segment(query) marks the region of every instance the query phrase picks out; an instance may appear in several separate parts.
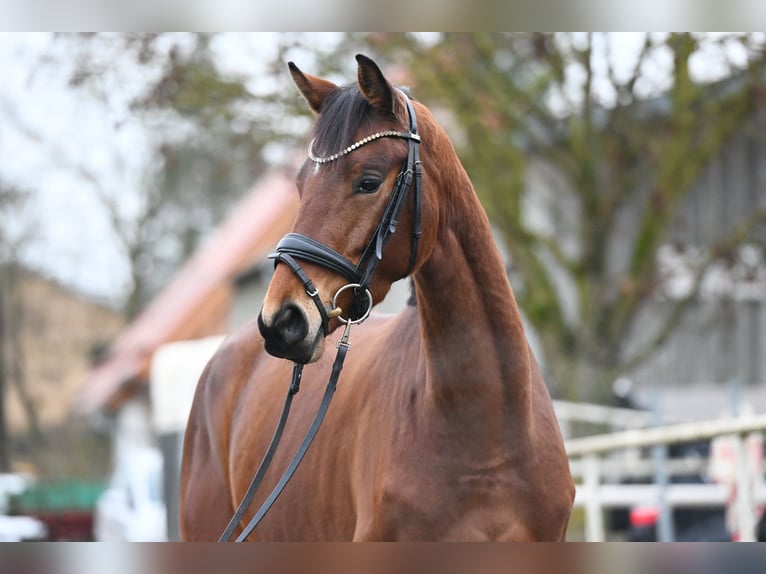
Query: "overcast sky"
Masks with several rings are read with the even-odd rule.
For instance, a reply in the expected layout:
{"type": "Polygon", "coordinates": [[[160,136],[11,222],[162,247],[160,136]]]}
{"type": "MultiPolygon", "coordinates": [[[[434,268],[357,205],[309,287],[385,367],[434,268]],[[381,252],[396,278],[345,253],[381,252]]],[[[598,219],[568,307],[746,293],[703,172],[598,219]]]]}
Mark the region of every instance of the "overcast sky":
{"type": "Polygon", "coordinates": [[[48,65],[41,70],[40,57],[50,44],[47,34],[4,35],[0,36],[0,67],[3,71],[3,82],[0,91],[0,173],[4,179],[30,192],[20,219],[5,225],[22,224],[31,236],[22,254],[26,262],[49,273],[63,282],[97,295],[117,294],[124,271],[117,263],[120,258],[115,256],[117,245],[87,183],[70,168],[74,161],[85,161],[88,166],[97,166],[112,146],[120,145],[107,128],[105,119],[93,102],[85,102],[65,87],[64,71],[48,65]]]}

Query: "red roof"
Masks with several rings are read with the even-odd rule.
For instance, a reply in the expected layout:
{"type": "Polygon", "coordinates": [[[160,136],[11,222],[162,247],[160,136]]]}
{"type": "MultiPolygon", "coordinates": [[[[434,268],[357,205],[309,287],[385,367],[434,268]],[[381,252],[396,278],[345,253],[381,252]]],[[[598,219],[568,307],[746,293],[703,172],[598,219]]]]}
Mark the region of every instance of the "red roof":
{"type": "Polygon", "coordinates": [[[138,386],[146,384],[152,355],[157,348],[166,343],[224,333],[234,289],[233,277],[267,254],[290,227],[297,211],[298,198],[294,182],[294,174],[277,169],[262,178],[228,218],[186,263],[172,280],[120,335],[111,347],[108,358],[90,371],[78,400],[78,411],[88,412],[101,408],[113,409],[138,386]]]}

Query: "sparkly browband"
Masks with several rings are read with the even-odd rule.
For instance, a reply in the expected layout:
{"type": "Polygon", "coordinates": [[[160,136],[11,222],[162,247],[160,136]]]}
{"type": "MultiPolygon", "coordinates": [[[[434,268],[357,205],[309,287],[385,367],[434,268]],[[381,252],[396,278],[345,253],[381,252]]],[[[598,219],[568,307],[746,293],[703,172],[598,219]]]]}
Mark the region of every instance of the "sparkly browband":
{"type": "Polygon", "coordinates": [[[314,141],[312,140],[308,149],[308,156],[314,163],[322,164],[334,161],[342,157],[364,145],[380,138],[387,137],[398,137],[415,141],[420,143],[420,135],[407,132],[401,132],[393,130],[388,130],[375,133],[360,140],[350,145],[340,152],[324,157],[315,156],[312,150],[314,141]]]}

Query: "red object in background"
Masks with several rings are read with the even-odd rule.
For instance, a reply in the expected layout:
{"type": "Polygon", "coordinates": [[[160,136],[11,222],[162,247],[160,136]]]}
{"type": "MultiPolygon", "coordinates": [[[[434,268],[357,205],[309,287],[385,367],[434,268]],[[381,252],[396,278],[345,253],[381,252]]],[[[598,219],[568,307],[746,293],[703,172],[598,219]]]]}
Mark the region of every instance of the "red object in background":
{"type": "Polygon", "coordinates": [[[44,522],[48,529],[47,541],[93,541],[93,513],[89,511],[70,510],[72,511],[42,512],[33,512],[26,514],[44,522]]]}
{"type": "Polygon", "coordinates": [[[659,508],[652,506],[639,506],[631,509],[630,514],[630,524],[634,527],[639,527],[637,528],[652,526],[657,524],[659,516],[659,508]]]}
{"type": "Polygon", "coordinates": [[[48,530],[47,541],[94,541],[94,510],[97,501],[105,489],[101,481],[91,481],[79,479],[53,479],[38,481],[19,494],[13,497],[11,501],[12,513],[31,517],[44,523],[48,530]]]}

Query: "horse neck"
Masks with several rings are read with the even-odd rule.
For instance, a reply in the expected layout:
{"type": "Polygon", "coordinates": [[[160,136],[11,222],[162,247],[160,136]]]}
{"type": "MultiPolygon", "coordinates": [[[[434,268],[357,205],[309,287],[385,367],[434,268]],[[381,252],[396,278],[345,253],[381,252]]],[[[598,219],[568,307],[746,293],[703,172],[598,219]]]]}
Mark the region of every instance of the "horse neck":
{"type": "Polygon", "coordinates": [[[490,418],[497,420],[511,418],[524,424],[530,411],[530,355],[519,311],[507,277],[504,264],[493,239],[488,219],[464,170],[455,156],[454,173],[441,172],[440,202],[448,208],[442,211],[440,227],[433,252],[414,276],[422,325],[423,348],[426,355],[428,392],[435,406],[444,413],[475,421],[490,418]]]}

